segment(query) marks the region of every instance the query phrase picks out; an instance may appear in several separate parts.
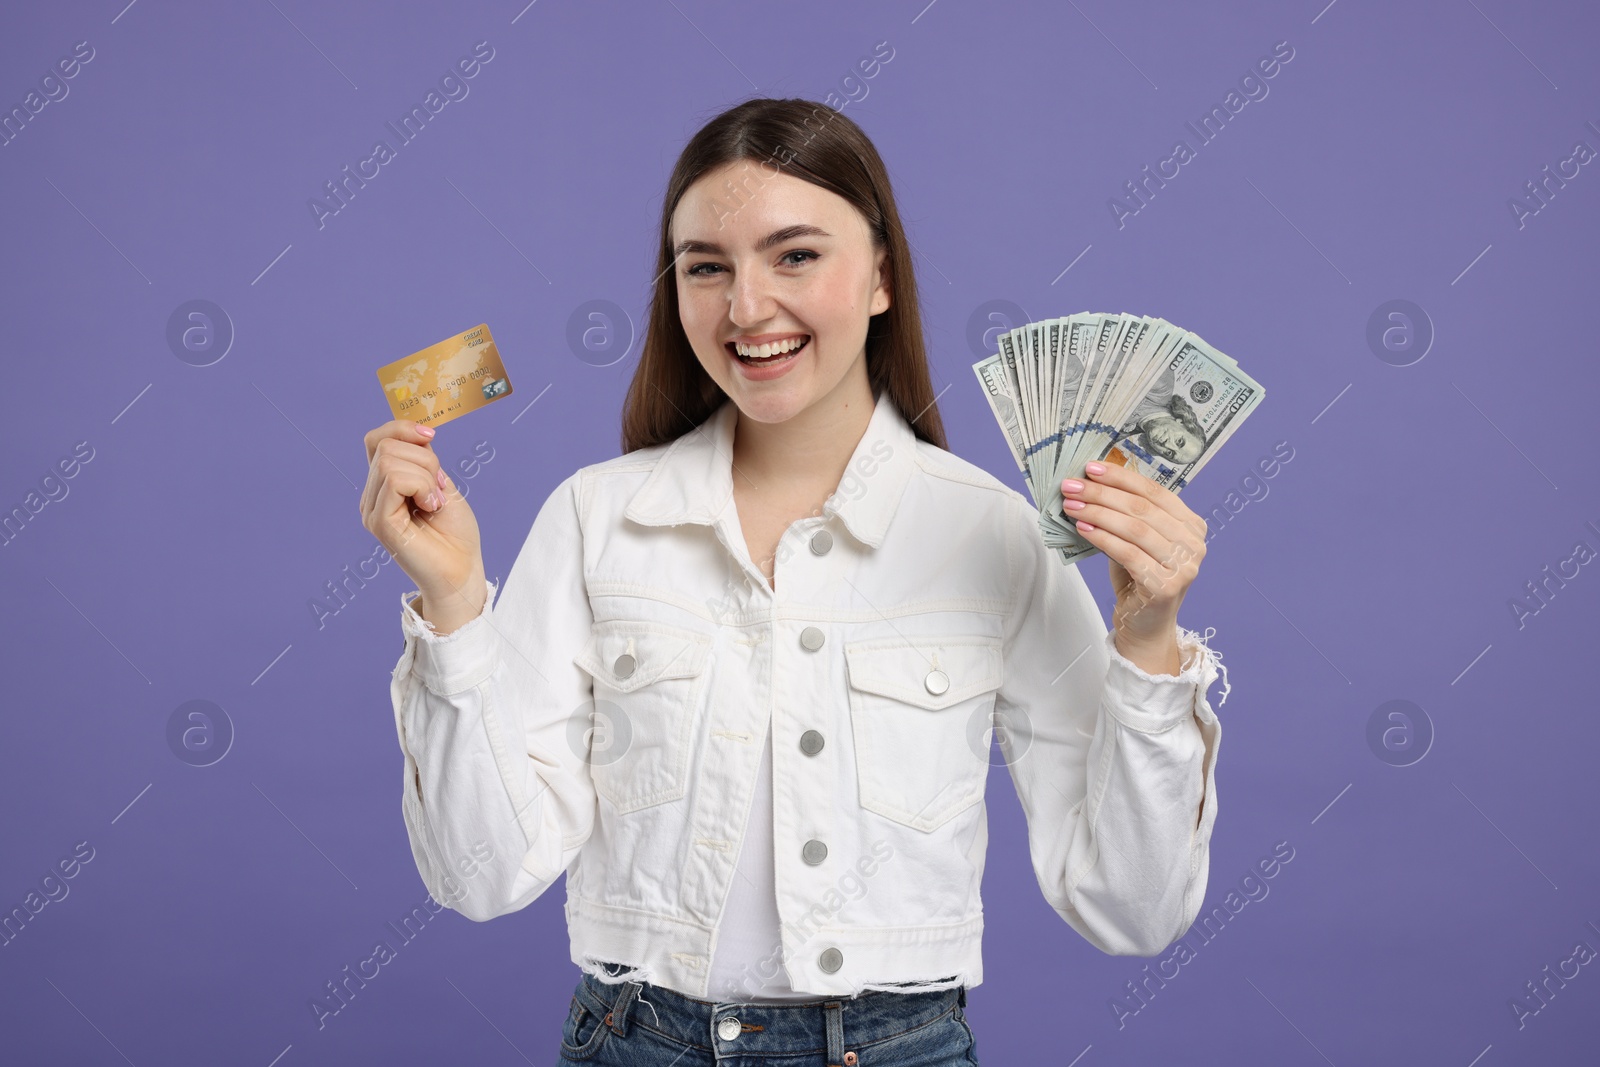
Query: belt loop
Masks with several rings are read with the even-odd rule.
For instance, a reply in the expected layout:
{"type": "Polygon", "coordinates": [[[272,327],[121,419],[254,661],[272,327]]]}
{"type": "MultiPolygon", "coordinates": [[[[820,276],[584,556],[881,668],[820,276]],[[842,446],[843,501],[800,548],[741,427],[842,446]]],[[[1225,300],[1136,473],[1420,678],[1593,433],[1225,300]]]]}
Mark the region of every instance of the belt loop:
{"type": "Polygon", "coordinates": [[[637,981],[629,981],[621,986],[618,996],[604,1019],[606,1025],[620,1037],[626,1037],[628,1024],[634,999],[641,989],[641,983],[637,981]]]}
{"type": "Polygon", "coordinates": [[[965,986],[959,987],[958,1002],[959,1006],[964,1009],[967,1003],[966,990],[965,986]]]}
{"type": "Polygon", "coordinates": [[[841,1001],[829,1001],[824,1003],[826,1034],[826,1064],[830,1067],[842,1067],[844,1055],[841,1001]]]}

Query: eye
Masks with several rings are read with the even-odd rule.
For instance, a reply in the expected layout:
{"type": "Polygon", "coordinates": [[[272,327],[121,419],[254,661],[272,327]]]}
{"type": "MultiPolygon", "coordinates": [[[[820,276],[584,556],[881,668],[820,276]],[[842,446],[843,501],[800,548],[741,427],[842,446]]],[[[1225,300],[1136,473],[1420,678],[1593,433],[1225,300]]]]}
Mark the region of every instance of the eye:
{"type": "MultiPolygon", "coordinates": [[[[818,258],[816,253],[806,250],[792,250],[780,257],[780,262],[788,260],[792,256],[802,256],[808,259],[814,259],[818,258]]],[[[799,266],[801,263],[791,263],[792,266],[799,266]]]]}
{"type": "Polygon", "coordinates": [[[685,271],[686,275],[695,277],[707,275],[700,270],[704,267],[719,267],[719,264],[707,262],[694,265],[685,271]]]}

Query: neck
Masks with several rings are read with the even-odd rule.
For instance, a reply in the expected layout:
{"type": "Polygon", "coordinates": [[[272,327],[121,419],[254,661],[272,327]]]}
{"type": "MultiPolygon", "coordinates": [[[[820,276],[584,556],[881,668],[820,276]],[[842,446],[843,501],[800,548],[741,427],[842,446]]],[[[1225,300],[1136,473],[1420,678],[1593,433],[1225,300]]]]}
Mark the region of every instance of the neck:
{"type": "Polygon", "coordinates": [[[875,406],[863,359],[832,391],[795,415],[779,423],[762,423],[738,413],[734,444],[734,462],[737,481],[746,487],[791,485],[815,488],[820,483],[830,492],[842,477],[848,461],[864,434],[875,406]]]}

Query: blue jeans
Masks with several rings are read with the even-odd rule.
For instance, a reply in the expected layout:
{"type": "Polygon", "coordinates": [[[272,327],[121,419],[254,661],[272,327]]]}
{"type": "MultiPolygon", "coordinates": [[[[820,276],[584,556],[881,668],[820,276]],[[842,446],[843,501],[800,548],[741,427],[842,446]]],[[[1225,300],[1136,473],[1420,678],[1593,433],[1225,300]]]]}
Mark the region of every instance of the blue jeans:
{"type": "Polygon", "coordinates": [[[965,988],[926,992],[866,991],[856,997],[837,996],[785,1003],[712,1002],[686,996],[649,982],[604,983],[586,972],[576,986],[561,1037],[559,1067],[850,1067],[972,1067],[978,1063],[974,1036],[965,1019],[965,988]]]}

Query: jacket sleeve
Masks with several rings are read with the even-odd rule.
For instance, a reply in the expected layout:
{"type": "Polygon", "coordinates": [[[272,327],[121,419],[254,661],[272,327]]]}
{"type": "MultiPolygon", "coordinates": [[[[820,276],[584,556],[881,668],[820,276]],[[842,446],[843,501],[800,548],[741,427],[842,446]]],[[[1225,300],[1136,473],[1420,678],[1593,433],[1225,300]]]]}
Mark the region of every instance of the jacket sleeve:
{"type": "Polygon", "coordinates": [[[1221,658],[1204,644],[1205,636],[1178,627],[1181,674],[1151,675],[1121,655],[1077,566],[1064,564],[1039,536],[1035,514],[1018,496],[1010,522],[1015,611],[1005,630],[1003,684],[996,698],[997,734],[1026,816],[1032,865],[1045,899],[1066,922],[1100,950],[1111,955],[1154,956],[1181,937],[1194,922],[1207,888],[1210,840],[1217,804],[1214,770],[1222,729],[1205,696],[1216,677],[1221,658]]]}
{"type": "Polygon", "coordinates": [[[477,922],[523,908],[544,892],[570,864],[592,831],[597,801],[586,758],[591,678],[572,661],[591,632],[592,617],[584,583],[577,474],[559,485],[542,507],[500,591],[492,581],[482,614],[443,637],[411,607],[418,589],[401,594],[404,650],[392,675],[391,695],[403,761],[402,811],[415,863],[432,897],[477,922]]]}

